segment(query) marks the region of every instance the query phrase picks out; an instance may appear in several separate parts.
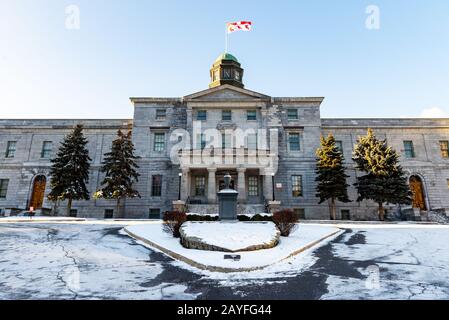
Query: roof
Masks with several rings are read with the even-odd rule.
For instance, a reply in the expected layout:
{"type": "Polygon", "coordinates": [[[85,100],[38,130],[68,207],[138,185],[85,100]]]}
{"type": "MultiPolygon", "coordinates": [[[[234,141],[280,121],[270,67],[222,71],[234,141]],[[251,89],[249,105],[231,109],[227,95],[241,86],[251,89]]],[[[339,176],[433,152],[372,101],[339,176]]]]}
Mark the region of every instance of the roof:
{"type": "Polygon", "coordinates": [[[215,63],[220,61],[223,60],[231,60],[237,62],[238,62],[238,61],[236,57],[229,53],[225,52],[226,53],[222,53],[215,61],[215,63]]]}

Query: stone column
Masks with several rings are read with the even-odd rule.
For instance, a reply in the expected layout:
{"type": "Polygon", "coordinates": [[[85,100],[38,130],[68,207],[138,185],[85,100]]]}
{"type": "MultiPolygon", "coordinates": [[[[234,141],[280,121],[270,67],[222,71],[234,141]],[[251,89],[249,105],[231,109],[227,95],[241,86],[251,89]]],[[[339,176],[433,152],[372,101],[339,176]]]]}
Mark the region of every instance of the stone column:
{"type": "Polygon", "coordinates": [[[238,180],[237,182],[239,195],[238,193],[238,202],[241,203],[245,203],[246,201],[247,196],[246,191],[246,185],[245,176],[246,168],[237,168],[238,174],[238,180]]]}
{"type": "Polygon", "coordinates": [[[190,177],[189,168],[182,168],[181,190],[181,199],[182,201],[186,201],[190,194],[190,177]]]}
{"type": "Polygon", "coordinates": [[[270,172],[266,171],[261,171],[261,175],[263,175],[263,194],[266,201],[272,201],[272,195],[273,187],[274,187],[272,184],[272,176],[270,172]]]}
{"type": "Polygon", "coordinates": [[[207,192],[208,204],[215,204],[216,202],[217,197],[216,184],[216,174],[215,176],[217,169],[215,168],[208,168],[208,187],[207,192]]]}
{"type": "Polygon", "coordinates": [[[264,176],[264,196],[266,200],[268,203],[268,209],[270,213],[273,213],[280,210],[281,206],[281,202],[277,200],[275,201],[273,198],[273,191],[275,187],[273,184],[273,177],[272,172],[271,172],[267,170],[263,170],[265,171],[261,172],[264,176]]]}

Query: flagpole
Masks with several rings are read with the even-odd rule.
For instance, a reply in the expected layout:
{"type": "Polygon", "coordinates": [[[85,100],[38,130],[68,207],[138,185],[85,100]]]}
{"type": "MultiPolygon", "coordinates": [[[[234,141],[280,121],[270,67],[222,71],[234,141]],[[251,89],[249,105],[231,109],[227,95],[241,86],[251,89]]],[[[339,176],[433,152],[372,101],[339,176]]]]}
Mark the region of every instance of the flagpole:
{"type": "Polygon", "coordinates": [[[225,53],[229,52],[228,51],[228,24],[226,24],[225,31],[225,53]]]}

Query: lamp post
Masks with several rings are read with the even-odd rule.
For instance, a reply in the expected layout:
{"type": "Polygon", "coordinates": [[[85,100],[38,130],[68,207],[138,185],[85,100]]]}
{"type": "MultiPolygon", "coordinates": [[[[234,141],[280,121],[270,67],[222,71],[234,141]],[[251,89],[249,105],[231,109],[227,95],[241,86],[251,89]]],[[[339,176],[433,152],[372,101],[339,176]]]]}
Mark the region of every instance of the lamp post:
{"type": "Polygon", "coordinates": [[[274,202],[275,200],[275,186],[274,179],[275,173],[272,173],[272,196],[274,202]]]}
{"type": "Polygon", "coordinates": [[[178,193],[178,201],[182,200],[181,199],[181,185],[182,173],[180,173],[178,174],[179,178],[178,193]]]}

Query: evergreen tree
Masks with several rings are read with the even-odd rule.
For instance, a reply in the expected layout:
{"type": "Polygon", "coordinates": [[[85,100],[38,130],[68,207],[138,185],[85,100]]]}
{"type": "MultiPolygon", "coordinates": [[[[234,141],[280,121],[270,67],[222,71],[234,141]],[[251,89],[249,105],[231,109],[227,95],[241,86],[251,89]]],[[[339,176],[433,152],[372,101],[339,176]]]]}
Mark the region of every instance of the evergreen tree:
{"type": "Polygon", "coordinates": [[[330,217],[331,220],[336,220],[336,200],[346,203],[350,201],[348,197],[347,190],[348,185],[345,180],[349,177],[345,173],[345,168],[343,164],[344,160],[344,156],[337,146],[332,133],[326,138],[322,136],[320,148],[316,151],[317,159],[317,163],[316,172],[317,176],[315,180],[318,184],[316,190],[317,191],[316,196],[320,198],[320,204],[325,201],[329,201],[330,217]]]}
{"type": "Polygon", "coordinates": [[[69,217],[73,200],[89,200],[89,193],[86,186],[89,180],[90,158],[86,147],[87,141],[83,134],[83,126],[79,124],[75,126],[72,132],[67,135],[62,142],[55,158],[51,160],[52,165],[50,172],[51,179],[50,181],[51,191],[47,198],[55,202],[59,200],[68,200],[67,213],[69,217]]]}
{"type": "Polygon", "coordinates": [[[133,184],[138,181],[139,173],[135,170],[139,168],[135,161],[138,157],[134,155],[135,149],[131,139],[131,130],[126,135],[119,129],[117,139],[113,141],[111,151],[105,154],[105,158],[102,164],[101,172],[105,173],[105,177],[102,182],[103,188],[97,191],[94,196],[95,198],[116,199],[116,212],[118,217],[120,217],[120,205],[122,199],[140,197],[139,192],[133,188],[133,184]]]}
{"type": "Polygon", "coordinates": [[[383,205],[384,203],[399,204],[411,204],[411,194],[404,171],[399,163],[399,154],[387,144],[386,140],[380,140],[376,138],[372,129],[368,129],[367,135],[359,138],[353,154],[353,160],[356,164],[357,169],[366,173],[366,175],[357,178],[355,185],[358,191],[359,196],[357,201],[362,201],[366,199],[375,201],[379,207],[378,211],[380,220],[384,221],[385,211],[383,205]]]}

